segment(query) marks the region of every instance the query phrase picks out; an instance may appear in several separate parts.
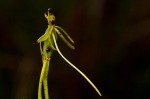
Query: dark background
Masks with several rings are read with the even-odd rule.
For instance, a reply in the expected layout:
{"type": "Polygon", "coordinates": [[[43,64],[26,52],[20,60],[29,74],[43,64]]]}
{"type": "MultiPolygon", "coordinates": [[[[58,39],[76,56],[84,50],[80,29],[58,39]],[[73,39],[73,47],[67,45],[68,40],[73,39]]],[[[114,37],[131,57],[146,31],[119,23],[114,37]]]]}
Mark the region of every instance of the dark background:
{"type": "Polygon", "coordinates": [[[62,52],[66,57],[86,74],[92,80],[102,93],[103,97],[99,97],[98,95],[88,83],[74,70],[60,57],[57,52],[54,53],[51,61],[51,65],[49,75],[49,91],[51,99],[150,99],[150,23],[150,0],[0,0],[0,99],[37,99],[37,95],[38,83],[42,64],[39,47],[36,41],[45,31],[47,27],[47,21],[44,17],[44,13],[50,8],[56,18],[56,25],[60,26],[65,29],[74,40],[76,49],[74,50],[69,49],[59,38],[58,42],[59,46],[62,52]]]}

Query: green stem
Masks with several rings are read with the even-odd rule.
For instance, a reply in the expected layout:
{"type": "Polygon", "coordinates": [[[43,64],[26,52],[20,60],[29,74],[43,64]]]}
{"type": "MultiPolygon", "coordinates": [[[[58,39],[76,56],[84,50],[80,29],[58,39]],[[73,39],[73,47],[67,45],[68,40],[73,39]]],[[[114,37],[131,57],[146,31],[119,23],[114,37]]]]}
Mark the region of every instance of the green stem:
{"type": "Polygon", "coordinates": [[[48,85],[48,77],[49,67],[50,63],[49,65],[50,61],[49,59],[47,62],[44,78],[43,76],[43,85],[44,89],[45,99],[49,99],[48,85]]]}
{"type": "Polygon", "coordinates": [[[45,72],[47,61],[48,60],[44,60],[43,63],[43,65],[40,77],[39,81],[38,94],[38,99],[42,99],[42,83],[45,72]]]}

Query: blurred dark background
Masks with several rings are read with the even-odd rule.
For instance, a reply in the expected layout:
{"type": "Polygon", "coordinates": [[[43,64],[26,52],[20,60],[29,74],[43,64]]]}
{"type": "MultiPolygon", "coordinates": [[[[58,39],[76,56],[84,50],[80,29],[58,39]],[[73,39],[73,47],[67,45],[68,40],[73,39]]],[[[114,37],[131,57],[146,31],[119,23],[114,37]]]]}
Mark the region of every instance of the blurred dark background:
{"type": "Polygon", "coordinates": [[[74,40],[76,49],[74,50],[69,49],[59,38],[58,42],[59,46],[62,52],[66,57],[86,74],[92,80],[102,93],[103,97],[99,97],[98,95],[88,83],[74,70],[55,52],[51,61],[51,65],[49,75],[49,91],[51,99],[150,99],[149,93],[150,93],[150,0],[0,0],[0,99],[37,99],[37,95],[38,83],[42,65],[39,46],[36,41],[45,31],[47,27],[47,21],[44,17],[44,14],[49,7],[56,18],[56,25],[58,25],[65,29],[74,40]]]}

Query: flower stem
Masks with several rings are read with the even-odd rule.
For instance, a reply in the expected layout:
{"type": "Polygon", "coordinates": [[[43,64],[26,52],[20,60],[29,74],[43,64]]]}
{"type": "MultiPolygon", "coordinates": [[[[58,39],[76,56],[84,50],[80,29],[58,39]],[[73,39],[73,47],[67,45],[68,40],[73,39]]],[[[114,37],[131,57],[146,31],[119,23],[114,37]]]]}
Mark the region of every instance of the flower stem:
{"type": "Polygon", "coordinates": [[[38,94],[38,99],[42,99],[42,83],[45,72],[47,61],[48,60],[44,60],[43,63],[43,65],[40,77],[39,81],[38,94]]]}
{"type": "Polygon", "coordinates": [[[46,69],[45,70],[45,74],[43,78],[43,85],[44,89],[45,99],[49,99],[48,86],[48,77],[49,67],[50,63],[49,65],[50,61],[51,60],[47,60],[46,69]]]}

